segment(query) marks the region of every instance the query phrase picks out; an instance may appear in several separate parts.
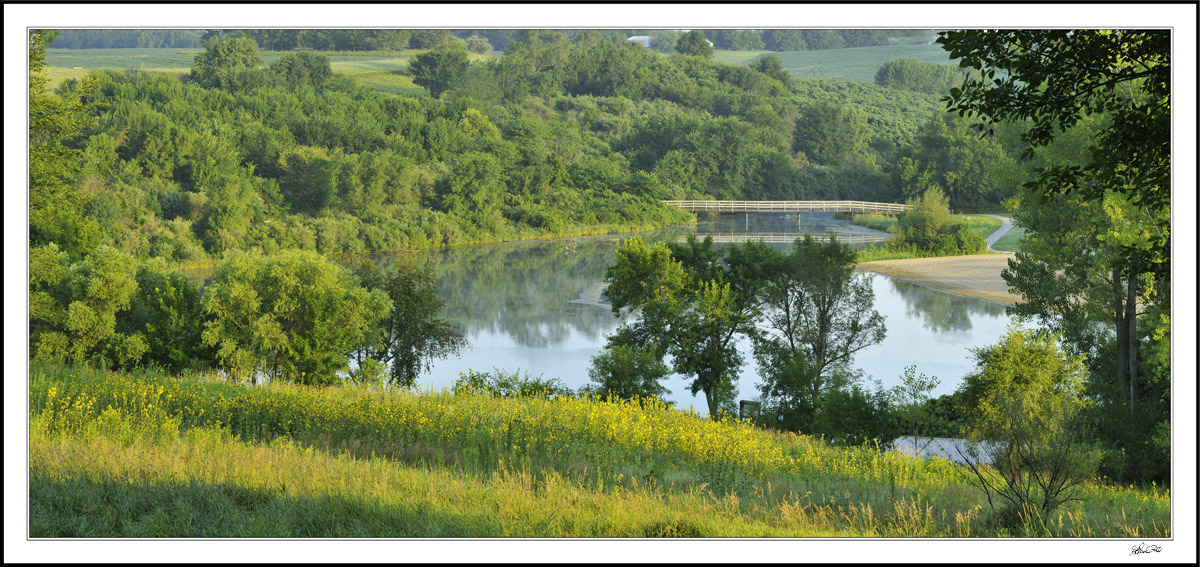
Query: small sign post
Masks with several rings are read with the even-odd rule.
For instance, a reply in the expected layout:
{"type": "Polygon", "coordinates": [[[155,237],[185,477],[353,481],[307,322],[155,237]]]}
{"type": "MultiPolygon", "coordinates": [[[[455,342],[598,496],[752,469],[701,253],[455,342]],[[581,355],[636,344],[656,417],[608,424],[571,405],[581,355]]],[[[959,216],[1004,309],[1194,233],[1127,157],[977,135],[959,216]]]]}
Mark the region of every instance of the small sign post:
{"type": "Polygon", "coordinates": [[[761,402],[744,400],[739,401],[739,416],[741,420],[746,420],[752,417],[761,416],[761,402]]]}

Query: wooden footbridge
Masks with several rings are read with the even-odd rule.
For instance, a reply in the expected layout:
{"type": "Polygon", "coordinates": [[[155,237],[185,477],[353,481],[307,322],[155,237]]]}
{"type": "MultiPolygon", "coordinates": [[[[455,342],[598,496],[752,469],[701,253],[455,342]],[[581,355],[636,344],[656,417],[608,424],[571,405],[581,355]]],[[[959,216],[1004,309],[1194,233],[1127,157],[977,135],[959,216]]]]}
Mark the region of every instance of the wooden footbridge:
{"type": "Polygon", "coordinates": [[[664,200],[663,203],[693,212],[744,213],[784,213],[829,212],[869,213],[891,215],[897,215],[909,209],[909,205],[903,204],[854,201],[729,201],[707,200],[664,200]]]}
{"type": "MultiPolygon", "coordinates": [[[[792,244],[796,239],[811,236],[816,242],[828,242],[835,237],[838,242],[845,244],[860,244],[881,243],[887,241],[891,235],[831,232],[819,233],[751,232],[726,232],[722,233],[696,233],[698,240],[703,240],[707,236],[711,236],[714,243],[734,243],[757,242],[784,244],[792,244]]],[[[680,237],[679,241],[686,241],[686,237],[680,237]]]]}

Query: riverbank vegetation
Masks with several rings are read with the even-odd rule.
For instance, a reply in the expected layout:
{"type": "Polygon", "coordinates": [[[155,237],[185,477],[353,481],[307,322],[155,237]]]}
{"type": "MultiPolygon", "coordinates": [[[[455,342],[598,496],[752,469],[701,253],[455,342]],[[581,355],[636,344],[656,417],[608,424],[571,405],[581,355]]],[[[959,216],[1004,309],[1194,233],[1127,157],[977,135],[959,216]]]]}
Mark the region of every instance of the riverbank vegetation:
{"type": "MultiPolygon", "coordinates": [[[[494,30],[458,37],[448,30],[233,30],[204,34],[184,73],[105,68],[50,88],[45,54],[56,33],[35,29],[30,35],[29,282],[32,530],[48,536],[212,535],[689,536],[777,535],[1167,537],[1169,533],[1170,431],[1169,33],[1157,31],[944,32],[939,39],[970,73],[906,62],[876,66],[880,83],[794,77],[785,57],[768,53],[743,65],[715,62],[704,31],[695,30],[649,48],[608,31],[494,30]],[[710,242],[624,243],[608,276],[611,307],[639,309],[640,319],[620,329],[594,367],[595,397],[502,371],[466,374],[454,392],[411,393],[415,372],[465,346],[463,337],[442,319],[429,267],[364,260],[370,253],[570,235],[648,230],[690,223],[692,215],[661,203],[666,199],[846,199],[913,204],[889,229],[890,243],[857,256],[974,254],[984,250],[983,227],[952,214],[1011,206],[1026,239],[1005,278],[1023,299],[1010,313],[1046,327],[1034,337],[1013,329],[994,349],[981,349],[970,389],[929,400],[927,378],[913,370],[899,391],[869,390],[851,358],[886,332],[843,244],[802,240],[786,253],[759,243],[715,249],[710,242]],[[878,448],[903,433],[1007,441],[963,472],[944,460],[912,460],[878,448]],[[764,374],[761,415],[748,424],[735,421],[731,380],[744,362],[732,339],[750,337],[764,374]],[[666,357],[708,401],[709,419],[672,410],[654,400],[666,357]],[[1027,400],[992,395],[1015,377],[1050,383],[1059,403],[1039,414],[1027,400]],[[388,57],[386,81],[335,69],[324,48],[388,57]],[[1033,489],[1046,498],[995,502],[1037,484],[1063,457],[1081,468],[1033,489]],[[1036,376],[1007,353],[1031,350],[1063,375],[1036,376]],[[1047,44],[1087,64],[1061,69],[1037,54],[1047,44]],[[178,267],[216,266],[204,285],[186,278],[178,267]],[[156,369],[221,377],[217,380],[171,379],[156,369]],[[1047,452],[1012,453],[1030,439],[1047,452]],[[1127,60],[1107,56],[1128,48],[1140,56],[1127,60]],[[1021,81],[1056,87],[1028,92],[1021,81]],[[1058,88],[1064,79],[1089,88],[1058,88]]],[[[710,33],[721,48],[819,50],[887,42],[880,30],[710,33]]],[[[122,42],[189,42],[196,38],[119,33],[122,42]]]]}

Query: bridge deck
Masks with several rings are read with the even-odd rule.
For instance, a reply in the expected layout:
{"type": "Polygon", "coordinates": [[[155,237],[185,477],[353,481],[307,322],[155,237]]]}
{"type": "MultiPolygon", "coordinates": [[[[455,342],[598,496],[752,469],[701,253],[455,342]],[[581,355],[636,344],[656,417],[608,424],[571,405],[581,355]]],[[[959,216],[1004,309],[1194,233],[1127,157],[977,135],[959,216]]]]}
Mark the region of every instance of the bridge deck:
{"type": "Polygon", "coordinates": [[[728,201],[706,200],[664,200],[663,203],[693,212],[846,212],[897,215],[911,207],[905,204],[881,203],[854,201],[728,201]]]}

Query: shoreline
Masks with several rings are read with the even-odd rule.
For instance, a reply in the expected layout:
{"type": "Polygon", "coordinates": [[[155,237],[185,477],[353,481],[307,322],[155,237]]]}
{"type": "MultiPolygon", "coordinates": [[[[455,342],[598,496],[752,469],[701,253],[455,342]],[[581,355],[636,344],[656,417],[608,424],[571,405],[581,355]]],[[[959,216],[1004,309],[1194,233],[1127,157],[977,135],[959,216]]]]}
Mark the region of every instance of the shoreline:
{"type": "Polygon", "coordinates": [[[868,261],[856,264],[856,269],[888,276],[945,292],[1011,306],[1022,298],[1010,292],[1000,273],[1008,267],[1008,260],[1016,256],[1010,253],[993,253],[976,255],[868,261]]]}

